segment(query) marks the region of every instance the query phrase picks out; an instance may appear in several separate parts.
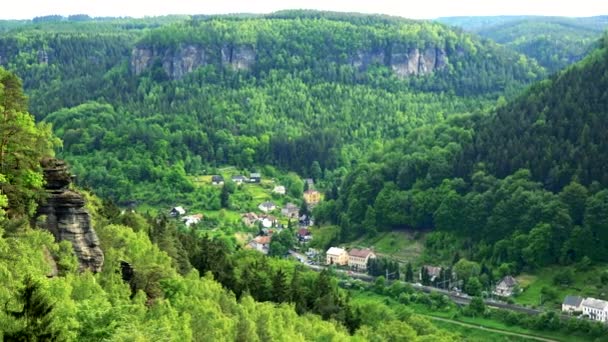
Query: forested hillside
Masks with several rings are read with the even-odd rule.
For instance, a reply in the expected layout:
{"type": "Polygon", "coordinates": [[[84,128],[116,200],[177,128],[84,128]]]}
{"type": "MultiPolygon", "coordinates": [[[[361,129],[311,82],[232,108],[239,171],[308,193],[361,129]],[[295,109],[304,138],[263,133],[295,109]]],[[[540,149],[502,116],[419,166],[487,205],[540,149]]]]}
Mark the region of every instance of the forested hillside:
{"type": "MultiPolygon", "coordinates": [[[[360,307],[352,303],[328,271],[318,273],[300,270],[293,262],[269,258],[252,251],[237,251],[223,240],[200,236],[196,230],[184,231],[163,216],[142,216],[133,212],[121,214],[117,207],[88,194],[86,215],[91,215],[97,232],[95,238],[103,250],[105,260],[99,272],[82,271],[69,239],[61,241],[62,232],[46,231],[48,220],[36,213],[37,206],[45,203],[58,185],[47,179],[44,183],[40,159],[53,155],[53,147],[59,144],[46,123],[37,124],[27,110],[20,82],[16,76],[0,68],[0,131],[2,135],[0,147],[0,299],[0,339],[4,341],[80,341],[101,340],[226,341],[389,340],[394,339],[448,341],[457,341],[456,335],[436,328],[426,319],[407,313],[378,323],[362,316],[360,307]]],[[[73,200],[79,190],[70,188],[61,199],[73,200]]],[[[80,222],[66,223],[73,235],[80,222]]],[[[56,172],[45,169],[45,177],[56,172]]]]}
{"type": "Polygon", "coordinates": [[[608,110],[608,42],[604,38],[602,47],[580,62],[553,77],[534,86],[509,104],[504,104],[489,115],[472,115],[454,116],[441,124],[424,126],[372,153],[366,162],[360,164],[343,179],[338,200],[326,202],[316,210],[317,218],[340,224],[343,239],[347,240],[360,235],[398,228],[435,231],[427,239],[427,246],[434,254],[448,257],[468,250],[466,257],[504,268],[510,272],[518,272],[556,263],[567,264],[586,258],[592,261],[608,261],[607,229],[608,213],[606,122],[608,110]]]}
{"type": "Polygon", "coordinates": [[[62,155],[73,164],[78,181],[119,202],[146,201],[155,205],[176,198],[193,200],[204,195],[186,195],[195,189],[186,176],[209,171],[217,165],[235,165],[241,168],[255,169],[267,164],[308,175],[315,161],[329,180],[337,177],[375,144],[401,136],[426,123],[441,122],[453,114],[482,110],[493,105],[499,96],[510,96],[527,84],[542,77],[545,72],[536,63],[497,45],[434,23],[384,17],[301,11],[258,16],[199,17],[186,20],[128,21],[40,22],[8,31],[0,36],[0,62],[23,77],[34,115],[54,125],[56,134],[64,140],[62,155]]]}
{"type": "Polygon", "coordinates": [[[581,59],[594,49],[596,41],[608,27],[608,17],[604,16],[579,18],[520,16],[501,16],[497,17],[449,17],[436,19],[437,21],[462,28],[467,31],[474,32],[485,38],[490,39],[534,59],[550,72],[555,72],[581,59]]]}

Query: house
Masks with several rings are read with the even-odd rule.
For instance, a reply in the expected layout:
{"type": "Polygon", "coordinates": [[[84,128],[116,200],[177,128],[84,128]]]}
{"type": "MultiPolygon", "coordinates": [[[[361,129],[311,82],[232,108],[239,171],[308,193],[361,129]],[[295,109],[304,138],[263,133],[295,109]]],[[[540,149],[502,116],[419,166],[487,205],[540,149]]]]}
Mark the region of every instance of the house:
{"type": "Polygon", "coordinates": [[[271,240],[271,236],[258,236],[251,240],[248,245],[255,250],[256,250],[264,254],[268,254],[269,247],[271,240]]]}
{"type": "Polygon", "coordinates": [[[261,181],[261,174],[259,173],[251,173],[250,176],[249,182],[252,183],[260,183],[261,181]]]}
{"type": "Polygon", "coordinates": [[[300,228],[296,234],[299,241],[304,241],[306,242],[311,240],[312,238],[312,236],[310,232],[307,228],[300,228]]]}
{"type": "Polygon", "coordinates": [[[224,184],[224,180],[223,176],[219,175],[213,175],[212,178],[212,184],[215,185],[222,185],[224,184]]]}
{"type": "Polygon", "coordinates": [[[603,322],[608,322],[608,301],[592,298],[585,298],[581,304],[583,314],[588,316],[592,320],[603,322]]]}
{"type": "Polygon", "coordinates": [[[321,199],[321,193],[315,190],[310,189],[305,191],[303,195],[304,199],[308,205],[314,205],[318,203],[321,199]]]}
{"type": "Polygon", "coordinates": [[[266,213],[276,209],[276,205],[272,202],[268,201],[261,203],[258,207],[260,210],[266,213]]]}
{"type": "Polygon", "coordinates": [[[583,298],[579,296],[573,296],[570,295],[566,296],[562,304],[562,311],[567,312],[580,312],[582,311],[582,307],[581,305],[584,299],[585,298],[583,298]]]}
{"type": "Polygon", "coordinates": [[[279,186],[275,186],[272,191],[274,193],[280,195],[285,195],[286,193],[286,188],[284,186],[280,185],[279,186]]]}
{"type": "Polygon", "coordinates": [[[356,270],[361,271],[366,271],[369,259],[373,259],[377,257],[376,256],[371,249],[367,248],[366,249],[362,249],[352,248],[348,253],[348,266],[356,270]]]}
{"type": "Polygon", "coordinates": [[[311,189],[314,185],[314,180],[311,178],[307,178],[303,181],[307,184],[309,189],[311,189]]]}
{"type": "Polygon", "coordinates": [[[515,289],[518,284],[516,279],[511,276],[505,276],[498,284],[495,288],[494,292],[493,293],[499,296],[508,297],[512,295],[515,289]]]}
{"type": "Polygon", "coordinates": [[[247,178],[241,175],[236,175],[231,177],[232,181],[238,185],[239,185],[247,181],[247,178]]]}
{"type": "Polygon", "coordinates": [[[269,228],[278,226],[279,222],[277,218],[273,216],[269,215],[261,215],[258,219],[259,222],[261,222],[263,228],[269,228]]]}
{"type": "Polygon", "coordinates": [[[192,225],[198,224],[203,218],[203,214],[193,214],[195,215],[190,215],[182,217],[182,221],[184,222],[187,227],[189,227],[192,225]]]}
{"type": "Polygon", "coordinates": [[[336,247],[332,247],[327,250],[326,255],[326,264],[329,265],[335,264],[336,265],[347,265],[348,263],[348,253],[344,249],[336,247]]]}
{"type": "Polygon", "coordinates": [[[442,267],[437,266],[423,265],[420,271],[419,278],[421,282],[423,278],[422,273],[425,269],[429,277],[429,282],[433,282],[437,279],[441,277],[442,267]]]}
{"type": "Polygon", "coordinates": [[[259,218],[258,217],[255,213],[251,212],[247,213],[246,213],[241,216],[241,220],[246,226],[251,227],[257,222],[259,218]]]}
{"type": "Polygon", "coordinates": [[[182,207],[180,206],[172,208],[169,212],[169,215],[172,217],[177,217],[185,214],[186,212],[186,210],[182,207]]]}
{"type": "Polygon", "coordinates": [[[282,208],[281,213],[282,215],[290,219],[298,219],[299,215],[299,207],[292,203],[288,203],[282,208]]]}

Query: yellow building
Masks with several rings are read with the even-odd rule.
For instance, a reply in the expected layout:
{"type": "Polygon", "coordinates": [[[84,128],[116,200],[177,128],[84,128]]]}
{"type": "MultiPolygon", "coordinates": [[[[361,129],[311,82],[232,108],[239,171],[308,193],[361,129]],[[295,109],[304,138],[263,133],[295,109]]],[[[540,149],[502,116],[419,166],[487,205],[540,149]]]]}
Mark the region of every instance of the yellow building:
{"type": "Polygon", "coordinates": [[[348,253],[344,249],[336,247],[330,247],[326,253],[326,264],[329,265],[335,264],[336,265],[347,265],[348,263],[348,253]]]}
{"type": "Polygon", "coordinates": [[[308,205],[313,205],[318,203],[321,199],[321,193],[315,190],[310,189],[305,191],[303,195],[304,199],[308,205]]]}

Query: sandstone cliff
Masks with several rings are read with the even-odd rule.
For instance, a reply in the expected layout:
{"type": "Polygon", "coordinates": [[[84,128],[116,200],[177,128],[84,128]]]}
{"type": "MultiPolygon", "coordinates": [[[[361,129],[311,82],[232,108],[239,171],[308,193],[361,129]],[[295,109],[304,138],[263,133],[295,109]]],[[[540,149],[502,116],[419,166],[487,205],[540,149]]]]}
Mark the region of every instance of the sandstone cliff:
{"type": "Polygon", "coordinates": [[[91,224],[90,216],[84,207],[85,201],[82,195],[68,188],[72,178],[64,161],[53,159],[44,159],[42,163],[48,196],[45,202],[39,206],[38,215],[46,215],[46,227],[55,237],[57,241],[67,240],[71,242],[74,252],[78,259],[81,270],[89,269],[93,272],[100,272],[104,261],[104,256],[100,246],[98,237],[91,224]]]}
{"type": "Polygon", "coordinates": [[[161,49],[143,46],[136,47],[132,50],[131,59],[131,68],[135,75],[138,75],[150,68],[156,61],[160,61],[162,67],[168,76],[173,79],[179,79],[199,67],[212,64],[233,68],[239,70],[247,70],[254,64],[256,56],[255,51],[252,46],[242,45],[237,46],[229,45],[225,45],[218,49],[203,46],[195,44],[183,44],[174,49],[161,49]]]}
{"type": "MultiPolygon", "coordinates": [[[[237,70],[248,70],[256,64],[256,52],[254,47],[249,45],[232,45],[226,44],[220,47],[206,47],[194,44],[182,44],[175,48],[157,48],[145,46],[137,46],[132,51],[130,63],[132,71],[135,75],[139,75],[149,69],[155,62],[159,62],[168,76],[173,79],[179,79],[199,67],[212,64],[224,67],[230,67],[237,70]]],[[[376,64],[388,66],[399,77],[403,78],[414,75],[426,75],[442,69],[448,64],[446,51],[441,47],[430,47],[423,49],[407,47],[399,44],[388,44],[387,46],[374,49],[356,51],[352,52],[348,62],[360,71],[364,71],[372,65],[376,64]]],[[[337,56],[326,56],[328,60],[335,61],[337,56]]]]}

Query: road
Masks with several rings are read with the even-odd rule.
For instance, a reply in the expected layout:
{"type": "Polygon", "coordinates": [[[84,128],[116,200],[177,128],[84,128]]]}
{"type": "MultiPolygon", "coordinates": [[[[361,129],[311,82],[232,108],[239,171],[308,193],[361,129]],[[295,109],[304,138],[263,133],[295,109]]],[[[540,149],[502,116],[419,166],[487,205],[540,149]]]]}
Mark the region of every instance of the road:
{"type": "Polygon", "coordinates": [[[482,330],[501,334],[506,335],[520,337],[539,341],[550,342],[559,342],[556,340],[519,333],[516,333],[503,330],[495,329],[473,324],[467,323],[462,322],[449,319],[443,318],[427,315],[422,315],[428,318],[434,320],[442,321],[467,327],[482,330]]]}
{"type": "MultiPolygon", "coordinates": [[[[432,292],[441,293],[445,295],[458,305],[468,305],[472,298],[468,295],[424,285],[401,282],[404,284],[409,284],[414,287],[414,289],[427,293],[432,292]]],[[[486,306],[501,309],[506,309],[531,315],[537,315],[543,313],[543,311],[489,299],[484,300],[486,306]]],[[[343,274],[351,278],[358,279],[369,282],[373,282],[375,278],[364,273],[335,269],[335,272],[343,274]]],[[[302,262],[303,265],[319,272],[328,267],[326,266],[308,264],[308,259],[305,255],[294,251],[290,251],[290,254],[302,262]]]]}

